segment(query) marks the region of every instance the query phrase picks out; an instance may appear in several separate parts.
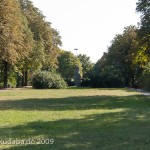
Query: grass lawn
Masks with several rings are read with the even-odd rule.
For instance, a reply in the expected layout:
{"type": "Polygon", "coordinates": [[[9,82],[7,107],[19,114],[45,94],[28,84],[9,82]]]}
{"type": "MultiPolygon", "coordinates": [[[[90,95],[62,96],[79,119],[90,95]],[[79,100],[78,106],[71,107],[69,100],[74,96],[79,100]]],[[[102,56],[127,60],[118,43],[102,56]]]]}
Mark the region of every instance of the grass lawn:
{"type": "Polygon", "coordinates": [[[0,149],[13,150],[148,150],[150,147],[150,96],[141,95],[136,92],[125,89],[75,89],[53,90],[16,89],[11,90],[1,91],[0,92],[0,149]],[[10,139],[12,143],[18,140],[23,140],[30,144],[22,145],[16,144],[9,145],[10,139]],[[46,139],[48,143],[44,145],[46,139]],[[47,144],[53,142],[54,139],[54,144],[47,144]],[[48,138],[52,140],[49,143],[48,138]],[[31,139],[33,143],[31,144],[31,139]]]}

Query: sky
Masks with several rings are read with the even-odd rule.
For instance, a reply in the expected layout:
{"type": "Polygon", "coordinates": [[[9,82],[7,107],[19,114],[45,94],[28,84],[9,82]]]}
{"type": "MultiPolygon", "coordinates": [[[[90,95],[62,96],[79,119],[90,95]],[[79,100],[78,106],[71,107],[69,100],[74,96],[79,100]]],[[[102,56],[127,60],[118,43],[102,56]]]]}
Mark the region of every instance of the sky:
{"type": "Polygon", "coordinates": [[[124,27],[131,25],[136,25],[140,20],[140,15],[136,11],[136,0],[30,0],[33,2],[34,6],[38,8],[42,11],[44,16],[46,17],[46,21],[53,23],[51,26],[59,31],[61,38],[62,36],[62,41],[63,45],[60,48],[64,50],[70,51],[76,54],[76,51],[73,49],[78,49],[77,54],[85,54],[90,57],[92,62],[96,63],[95,62],[101,58],[104,52],[106,52],[116,34],[122,34],[124,27]]]}

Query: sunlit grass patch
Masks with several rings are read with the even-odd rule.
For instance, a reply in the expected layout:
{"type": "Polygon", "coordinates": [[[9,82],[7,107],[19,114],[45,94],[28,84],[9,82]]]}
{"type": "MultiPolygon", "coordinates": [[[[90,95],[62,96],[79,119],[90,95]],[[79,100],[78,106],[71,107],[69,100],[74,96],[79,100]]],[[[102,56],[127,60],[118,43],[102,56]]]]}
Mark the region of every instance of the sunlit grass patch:
{"type": "Polygon", "coordinates": [[[86,150],[113,149],[124,149],[122,150],[131,149],[142,149],[146,150],[150,145],[150,132],[148,132],[150,128],[150,96],[143,96],[136,92],[125,89],[88,89],[84,88],[77,89],[54,90],[41,90],[27,89],[0,91],[0,139],[18,139],[22,140],[35,139],[33,140],[42,139],[54,139],[54,144],[44,144],[36,145],[38,144],[18,145],[0,145],[0,149],[17,150],[23,149],[28,150],[32,149],[37,150],[45,149],[62,150],[70,149],[77,150],[81,150],[88,149],[86,150]]]}

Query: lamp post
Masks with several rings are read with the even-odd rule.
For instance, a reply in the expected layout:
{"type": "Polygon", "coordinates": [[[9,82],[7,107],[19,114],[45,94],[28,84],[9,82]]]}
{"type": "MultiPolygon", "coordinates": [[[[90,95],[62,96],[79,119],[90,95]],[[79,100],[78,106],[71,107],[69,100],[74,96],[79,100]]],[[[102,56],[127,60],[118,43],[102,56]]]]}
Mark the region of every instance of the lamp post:
{"type": "MultiPolygon", "coordinates": [[[[80,86],[81,82],[81,77],[79,67],[77,64],[74,69],[74,85],[76,86],[80,86]]],[[[77,53],[78,49],[77,48],[73,49],[76,51],[76,58],[78,56],[77,53]]]]}
{"type": "Polygon", "coordinates": [[[77,57],[77,53],[78,49],[77,48],[73,49],[76,51],[76,55],[77,57]]]}

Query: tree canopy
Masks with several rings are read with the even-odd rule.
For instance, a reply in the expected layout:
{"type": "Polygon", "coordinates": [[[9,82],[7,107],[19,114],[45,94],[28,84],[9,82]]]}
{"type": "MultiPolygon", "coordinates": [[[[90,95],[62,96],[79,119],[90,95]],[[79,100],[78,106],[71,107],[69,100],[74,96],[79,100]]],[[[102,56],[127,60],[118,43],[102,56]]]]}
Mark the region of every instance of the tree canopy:
{"type": "Polygon", "coordinates": [[[138,28],[132,25],[124,28],[123,34],[119,34],[115,36],[111,43],[111,44],[108,48],[108,50],[102,57],[95,65],[93,71],[93,77],[92,75],[93,82],[97,83],[96,87],[97,86],[101,87],[102,86],[109,87],[112,85],[114,86],[122,85],[123,86],[139,87],[141,88],[145,87],[145,84],[149,84],[149,80],[143,81],[147,78],[150,78],[150,48],[149,50],[150,44],[150,4],[149,0],[138,0],[136,10],[141,13],[141,20],[139,28],[138,28]],[[115,85],[113,83],[113,82],[116,78],[117,76],[118,82],[117,80],[115,85]]]}
{"type": "Polygon", "coordinates": [[[44,16],[40,10],[34,6],[32,2],[28,0],[1,0],[0,3],[0,57],[0,61],[1,75],[3,75],[4,87],[5,88],[7,87],[8,77],[8,73],[10,72],[10,68],[15,68],[16,75],[15,76],[19,75],[22,79],[22,85],[27,85],[28,75],[28,71],[35,70],[43,69],[56,70],[57,68],[58,46],[62,44],[61,39],[59,33],[56,29],[52,28],[50,23],[46,21],[44,16]]]}
{"type": "Polygon", "coordinates": [[[69,51],[62,51],[61,49],[60,54],[58,58],[58,71],[62,76],[65,80],[65,81],[69,83],[70,81],[74,79],[74,75],[75,67],[78,66],[79,68],[80,74],[82,77],[82,66],[80,61],[74,54],[69,51]]]}
{"type": "Polygon", "coordinates": [[[61,37],[58,30],[51,27],[51,23],[46,20],[42,12],[37,8],[36,8],[30,0],[0,0],[0,89],[3,83],[3,88],[19,86],[26,86],[36,72],[41,71],[55,72],[61,74],[65,81],[69,83],[74,77],[75,68],[78,67],[80,75],[84,84],[100,87],[121,87],[128,86],[132,87],[137,86],[141,88],[150,86],[150,51],[150,0],[138,0],[136,9],[137,13],[141,13],[141,20],[138,27],[132,25],[125,27],[122,34],[117,34],[113,39],[108,49],[98,61],[94,64],[91,63],[90,58],[84,54],[75,55],[69,51],[64,51],[59,48],[62,44],[61,37]]]}

